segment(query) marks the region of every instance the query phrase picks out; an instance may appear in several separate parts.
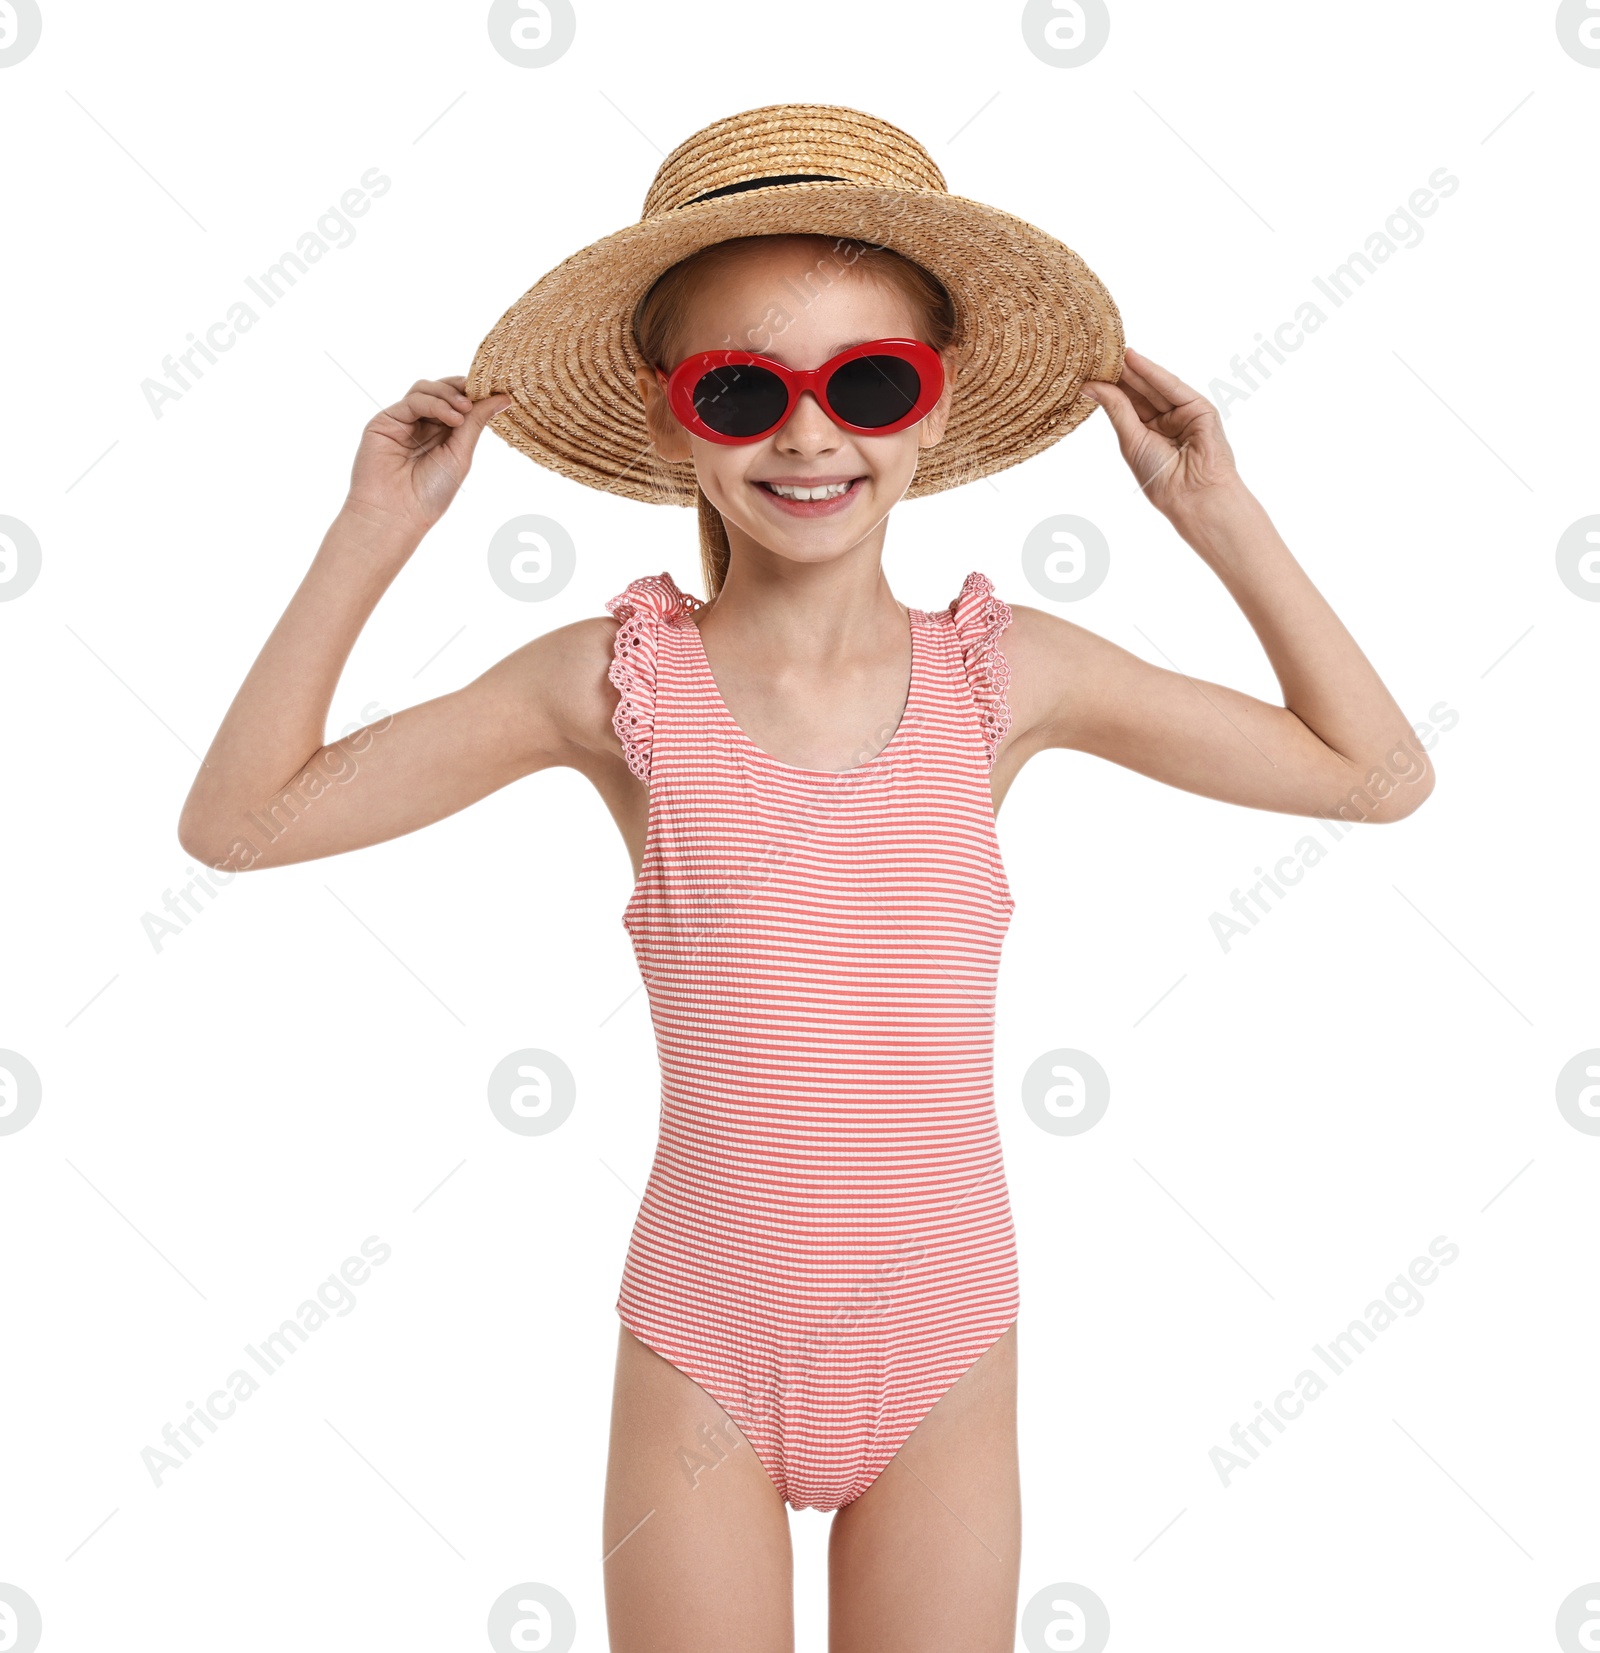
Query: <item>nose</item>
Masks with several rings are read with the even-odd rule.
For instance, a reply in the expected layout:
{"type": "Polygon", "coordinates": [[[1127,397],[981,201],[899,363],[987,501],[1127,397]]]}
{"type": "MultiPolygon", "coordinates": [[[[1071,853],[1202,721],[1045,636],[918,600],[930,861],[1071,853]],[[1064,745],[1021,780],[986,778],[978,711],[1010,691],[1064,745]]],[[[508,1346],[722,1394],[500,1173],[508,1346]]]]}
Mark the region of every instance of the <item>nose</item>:
{"type": "Polygon", "coordinates": [[[809,389],[801,392],[788,419],[776,434],[775,445],[782,451],[807,454],[827,453],[838,446],[842,433],[826,412],[813,392],[809,389]]]}

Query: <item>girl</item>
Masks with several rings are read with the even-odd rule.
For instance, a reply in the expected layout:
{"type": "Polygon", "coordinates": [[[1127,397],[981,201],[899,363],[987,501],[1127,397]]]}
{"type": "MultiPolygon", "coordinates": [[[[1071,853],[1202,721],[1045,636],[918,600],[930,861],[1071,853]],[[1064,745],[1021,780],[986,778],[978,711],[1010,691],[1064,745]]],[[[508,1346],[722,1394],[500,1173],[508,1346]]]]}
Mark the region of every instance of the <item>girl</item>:
{"type": "Polygon", "coordinates": [[[718,122],[664,162],[639,225],[559,266],[502,318],[467,376],[421,381],[364,429],[345,505],[226,715],[182,813],[182,846],[216,867],[267,866],[340,853],[423,827],[536,770],[569,765],[590,778],[617,820],[638,880],[624,914],[650,999],[664,1079],[659,1146],[624,1268],[604,1533],[610,1645],[620,1653],[778,1653],[793,1646],[788,1505],[837,1511],[829,1534],[831,1653],[1012,1647],[1021,1538],[1015,1407],[1017,1270],[992,1094],[993,982],[1012,907],[993,817],[1026,759],[1051,746],[1090,752],[1181,788],[1254,808],[1309,815],[1359,797],[1366,820],[1398,820],[1429,795],[1433,775],[1406,718],[1239,478],[1215,409],[1173,374],[1123,345],[1114,306],[1077,256],[1028,224],[949,194],[927,154],[901,131],[854,111],[783,105],[718,122]],[[976,571],[944,609],[908,609],[890,593],[880,562],[895,502],[1013,463],[1062,436],[1099,404],[1139,485],[1239,603],[1277,673],[1283,706],[1160,669],[1048,612],[1002,602],[976,571]],[[328,746],[324,720],[345,659],[378,599],[461,486],[482,429],[494,428],[540,462],[613,492],[699,506],[707,600],[685,594],[668,574],[637,577],[593,617],[537,637],[465,687],[328,746]],[[244,822],[360,752],[359,774],[322,795],[266,848],[250,843],[244,822]]]}

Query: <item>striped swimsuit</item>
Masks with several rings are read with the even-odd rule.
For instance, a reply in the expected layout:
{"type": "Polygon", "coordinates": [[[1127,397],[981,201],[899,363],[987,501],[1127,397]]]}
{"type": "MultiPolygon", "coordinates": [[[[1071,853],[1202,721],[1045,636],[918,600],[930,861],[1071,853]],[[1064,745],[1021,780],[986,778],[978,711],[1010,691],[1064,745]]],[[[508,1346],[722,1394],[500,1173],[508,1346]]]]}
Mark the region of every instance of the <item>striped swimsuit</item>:
{"type": "Polygon", "coordinates": [[[663,1079],[658,1148],[630,1242],[616,1311],[631,1333],[699,1384],[731,1417],[788,1505],[835,1510],[863,1494],[935,1402],[1014,1322],[1019,1301],[1014,1235],[992,1091],[997,962],[1014,907],[997,840],[988,772],[1009,723],[1001,636],[1012,615],[983,574],[971,573],[947,610],[910,612],[913,670],[903,718],[877,756],[841,772],[803,769],[771,758],[744,734],[719,696],[692,614],[705,605],[665,574],[637,579],[605,606],[619,620],[610,675],[621,695],[613,721],[631,769],[650,789],[642,871],[623,914],[649,999],[663,1079]]]}

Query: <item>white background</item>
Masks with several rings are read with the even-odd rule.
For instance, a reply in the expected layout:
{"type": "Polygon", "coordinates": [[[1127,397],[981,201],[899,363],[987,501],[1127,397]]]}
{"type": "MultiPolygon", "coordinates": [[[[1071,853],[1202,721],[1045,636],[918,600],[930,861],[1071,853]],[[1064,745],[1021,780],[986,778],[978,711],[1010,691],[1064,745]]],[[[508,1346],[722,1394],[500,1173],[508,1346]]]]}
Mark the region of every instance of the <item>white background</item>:
{"type": "MultiPolygon", "coordinates": [[[[547,68],[516,68],[490,48],[484,5],[46,6],[39,48],[0,76],[5,225],[1,506],[42,542],[37,584],[0,610],[5,859],[0,1038],[43,1076],[38,1117],[0,1142],[1,1578],[40,1604],[46,1649],[476,1647],[502,1590],[541,1580],[574,1604],[581,1650],[604,1647],[599,1518],[620,1265],[653,1147],[657,1074],[645,1002],[621,924],[629,862],[601,804],[573,771],[543,773],[417,835],[347,857],[241,877],[157,951],[141,920],[190,876],[174,827],[200,755],[338,507],[362,423],[419,377],[466,371],[478,339],[537,275],[636,216],[662,153],[720,115],[788,99],[855,105],[916,134],[957,191],[1031,219],[1079,250],[1116,297],[1132,344],[1204,389],[1443,166],[1460,189],[1226,424],[1245,478],[1413,719],[1447,704],[1434,798],[1404,824],[1357,830],[1225,953],[1208,919],[1311,830],[1307,821],[1208,802],[1074,753],[1041,755],[1014,786],[998,825],[1018,908],[1001,972],[997,1091],[1022,1253],[1023,1595],[1073,1582],[1107,1604],[1116,1649],[1546,1648],[1560,1602],[1594,1577],[1596,1140],[1557,1111],[1556,1073],[1600,1039],[1592,945],[1596,605],[1557,579],[1556,540],[1599,506],[1592,169],[1600,75],[1560,49],[1553,6],[1115,3],[1108,47],[1079,69],[1041,63],[1009,6],[580,4],[575,45],[547,68]],[[373,1234],[394,1253],[300,1354],[158,1488],[139,1456],[373,1234]],[[157,420],[139,388],[373,166],[393,185],[330,255],[157,420]],[[1208,1456],[1442,1234],[1461,1254],[1352,1368],[1226,1487],[1208,1456]],[[556,1051],[577,1076],[577,1110],[550,1136],[512,1135],[486,1106],[488,1072],[518,1047],[556,1051]],[[1086,1134],[1048,1135],[1021,1108],[1024,1070],[1062,1046],[1091,1052],[1111,1075],[1110,1111],[1086,1134]]],[[[699,590],[693,517],[587,491],[486,437],[463,493],[379,607],[337,692],[330,730],[455,688],[538,632],[595,612],[633,576],[663,570],[699,590]],[[488,577],[488,537],[527,511],[557,518],[578,546],[573,580],[547,602],[512,601],[488,577]]],[[[1105,585],[1057,611],[1150,658],[1277,700],[1271,668],[1225,591],[1137,492],[1102,417],[1019,468],[896,511],[886,565],[903,601],[938,608],[977,567],[1011,600],[1050,606],[1022,578],[1021,541],[1047,515],[1088,516],[1113,548],[1105,585]]],[[[795,1515],[800,1647],[823,1647],[825,1518],[795,1515]]]]}

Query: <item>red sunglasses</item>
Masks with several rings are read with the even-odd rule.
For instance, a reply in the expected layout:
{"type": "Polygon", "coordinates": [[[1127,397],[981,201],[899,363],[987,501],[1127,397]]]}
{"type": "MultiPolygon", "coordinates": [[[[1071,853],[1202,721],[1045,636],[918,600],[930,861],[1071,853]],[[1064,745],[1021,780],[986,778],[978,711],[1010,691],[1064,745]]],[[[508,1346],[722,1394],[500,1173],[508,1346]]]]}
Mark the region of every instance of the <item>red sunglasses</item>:
{"type": "Polygon", "coordinates": [[[657,367],[673,412],[687,430],[705,439],[726,445],[758,441],[786,422],[801,394],[810,389],[834,423],[850,431],[871,435],[892,434],[918,421],[928,413],[942,393],[944,374],[938,353],[921,341],[893,338],[865,342],[841,352],[813,370],[797,370],[749,351],[721,350],[698,353],[679,363],[669,374],[657,367]]]}

